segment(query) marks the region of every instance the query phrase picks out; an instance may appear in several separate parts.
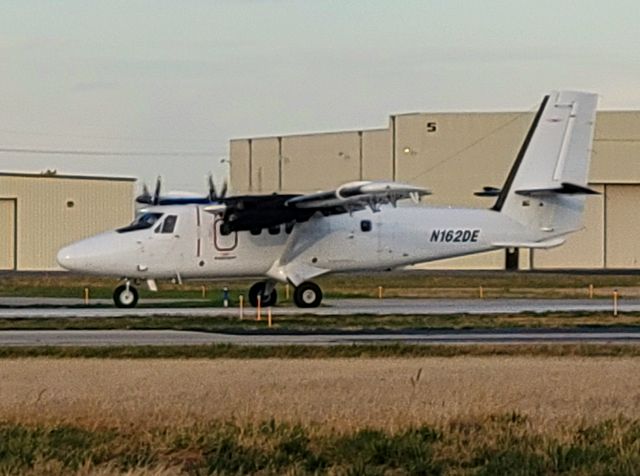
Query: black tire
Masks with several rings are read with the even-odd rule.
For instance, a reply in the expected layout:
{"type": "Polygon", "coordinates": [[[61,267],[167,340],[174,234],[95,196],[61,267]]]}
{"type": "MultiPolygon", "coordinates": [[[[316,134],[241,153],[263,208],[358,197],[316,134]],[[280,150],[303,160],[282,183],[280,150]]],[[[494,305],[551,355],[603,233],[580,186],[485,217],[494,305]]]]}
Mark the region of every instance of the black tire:
{"type": "Polygon", "coordinates": [[[129,285],[128,290],[126,285],[122,285],[117,287],[114,291],[113,295],[113,299],[116,307],[121,308],[131,308],[135,307],[138,301],[139,296],[137,291],[135,287],[129,285]]]}
{"type": "Polygon", "coordinates": [[[312,282],[304,282],[295,289],[293,297],[295,305],[301,308],[312,308],[317,307],[322,303],[323,296],[321,288],[316,284],[312,282]]]}
{"type": "Polygon", "coordinates": [[[275,286],[269,296],[265,295],[266,282],[262,281],[263,282],[258,282],[251,286],[249,293],[249,302],[253,307],[257,307],[258,303],[258,296],[261,296],[261,307],[267,307],[274,306],[277,302],[277,292],[275,286]]]}

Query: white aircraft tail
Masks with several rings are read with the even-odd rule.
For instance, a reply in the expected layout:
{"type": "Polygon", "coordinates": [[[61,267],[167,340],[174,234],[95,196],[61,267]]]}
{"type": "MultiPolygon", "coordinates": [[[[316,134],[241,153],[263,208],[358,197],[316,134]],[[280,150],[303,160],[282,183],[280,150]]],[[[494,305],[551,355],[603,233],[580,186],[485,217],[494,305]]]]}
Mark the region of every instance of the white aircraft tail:
{"type": "Polygon", "coordinates": [[[585,196],[596,192],[588,188],[587,184],[595,122],[597,95],[592,93],[567,91],[558,91],[545,97],[538,111],[493,209],[507,215],[528,227],[536,229],[546,236],[560,236],[581,228],[585,196]]]}

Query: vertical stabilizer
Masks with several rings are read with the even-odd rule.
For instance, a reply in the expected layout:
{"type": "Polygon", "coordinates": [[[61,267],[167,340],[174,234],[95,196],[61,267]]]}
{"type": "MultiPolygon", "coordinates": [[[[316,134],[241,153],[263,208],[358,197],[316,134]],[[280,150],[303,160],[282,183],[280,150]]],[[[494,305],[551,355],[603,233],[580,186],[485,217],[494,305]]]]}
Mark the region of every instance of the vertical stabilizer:
{"type": "Polygon", "coordinates": [[[536,228],[548,236],[562,235],[581,228],[585,196],[594,192],[587,185],[595,121],[597,95],[585,92],[559,91],[545,97],[538,111],[493,209],[506,214],[528,227],[536,228]]]}

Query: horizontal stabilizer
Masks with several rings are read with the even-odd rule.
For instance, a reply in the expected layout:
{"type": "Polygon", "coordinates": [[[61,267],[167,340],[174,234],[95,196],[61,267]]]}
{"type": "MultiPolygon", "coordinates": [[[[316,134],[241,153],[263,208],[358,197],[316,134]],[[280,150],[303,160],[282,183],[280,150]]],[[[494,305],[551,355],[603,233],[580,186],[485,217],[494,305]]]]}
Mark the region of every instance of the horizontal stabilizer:
{"type": "Polygon", "coordinates": [[[561,245],[565,242],[565,238],[561,237],[535,242],[501,242],[493,243],[494,246],[504,248],[526,248],[547,249],[556,247],[561,245]]]}
{"type": "Polygon", "coordinates": [[[501,194],[501,189],[496,187],[488,186],[484,186],[486,187],[483,187],[482,191],[474,192],[475,197],[476,196],[483,197],[497,197],[501,194]]]}
{"type": "Polygon", "coordinates": [[[596,195],[601,193],[584,186],[566,182],[562,182],[559,187],[540,188],[524,190],[518,190],[514,193],[526,196],[547,195],[556,194],[579,195],[596,195]]]}

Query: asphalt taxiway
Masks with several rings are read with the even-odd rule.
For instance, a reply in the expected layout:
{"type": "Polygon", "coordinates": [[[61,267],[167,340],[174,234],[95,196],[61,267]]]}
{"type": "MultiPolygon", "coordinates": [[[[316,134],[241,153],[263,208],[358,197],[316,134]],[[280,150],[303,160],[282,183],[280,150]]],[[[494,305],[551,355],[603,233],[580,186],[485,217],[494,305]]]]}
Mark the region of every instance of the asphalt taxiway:
{"type": "MultiPolygon", "coordinates": [[[[165,330],[16,330],[0,331],[0,346],[120,346],[229,344],[250,345],[325,345],[385,343],[434,344],[508,344],[531,343],[621,343],[640,344],[640,329],[629,327],[625,328],[559,329],[524,329],[412,330],[351,333],[345,332],[295,333],[277,332],[217,333],[165,330]]],[[[293,307],[276,307],[272,309],[273,316],[310,315],[406,315],[499,314],[564,312],[612,312],[614,303],[609,299],[342,299],[327,300],[323,306],[315,309],[300,309],[293,307]]],[[[131,310],[107,307],[108,301],[93,302],[97,307],[75,307],[78,300],[48,299],[44,302],[35,298],[0,298],[0,315],[0,319],[59,318],[105,318],[129,316],[149,317],[160,316],[209,317],[239,316],[239,308],[175,307],[162,307],[163,302],[151,301],[131,310]]],[[[640,312],[640,299],[623,299],[618,302],[618,312],[640,312]]],[[[257,310],[245,307],[244,318],[254,319],[257,310]]]]}
{"type": "Polygon", "coordinates": [[[164,330],[78,330],[0,331],[0,346],[108,346],[181,345],[230,344],[245,345],[323,345],[386,344],[400,343],[420,345],[437,344],[503,344],[578,343],[640,344],[640,329],[627,328],[607,329],[517,329],[495,330],[478,329],[460,330],[425,330],[393,332],[333,333],[255,333],[235,334],[164,330]]]}
{"type": "MultiPolygon", "coordinates": [[[[613,299],[342,299],[336,300],[326,299],[322,307],[310,309],[302,309],[284,306],[271,308],[274,316],[308,315],[326,316],[331,315],[412,315],[497,314],[567,312],[613,312],[613,299]]],[[[164,316],[205,317],[239,317],[239,309],[234,306],[228,308],[216,307],[163,307],[161,302],[152,301],[142,302],[140,307],[129,309],[120,309],[110,306],[110,301],[92,301],[91,303],[102,307],[60,307],[64,306],[79,306],[82,301],[49,299],[43,303],[35,298],[0,298],[0,315],[0,319],[21,318],[64,318],[137,316],[141,317],[164,316]],[[143,306],[153,303],[153,308],[143,306]]],[[[640,312],[640,299],[621,299],[618,303],[618,312],[640,312]]],[[[256,312],[254,308],[244,307],[244,317],[254,316],[256,312]]]]}

